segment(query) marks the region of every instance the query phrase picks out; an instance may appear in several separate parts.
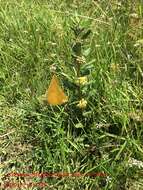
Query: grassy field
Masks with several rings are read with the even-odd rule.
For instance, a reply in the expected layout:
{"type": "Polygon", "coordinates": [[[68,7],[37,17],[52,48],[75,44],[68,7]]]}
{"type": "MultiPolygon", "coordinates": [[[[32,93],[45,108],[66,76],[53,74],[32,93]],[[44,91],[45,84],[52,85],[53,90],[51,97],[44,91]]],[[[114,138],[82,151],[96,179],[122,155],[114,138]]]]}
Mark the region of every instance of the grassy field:
{"type": "Polygon", "coordinates": [[[50,0],[0,0],[0,181],[3,189],[13,188],[11,183],[15,183],[17,189],[19,184],[19,189],[31,189],[37,190],[41,188],[34,183],[45,183],[48,185],[41,189],[68,190],[93,190],[97,189],[110,190],[143,190],[143,52],[143,0],[104,0],[100,1],[96,0],[50,0]],[[68,97],[68,102],[58,106],[52,106],[43,100],[43,95],[46,91],[50,83],[52,76],[50,68],[52,66],[56,67],[56,74],[65,93],[68,97]],[[5,176],[8,173],[14,172],[31,174],[36,172],[43,173],[47,172],[52,173],[62,172],[67,173],[74,173],[79,172],[83,174],[88,173],[100,174],[104,172],[106,176],[87,177],[87,176],[49,178],[5,176]],[[84,77],[85,81],[80,85],[75,82],[80,77],[84,77]],[[28,187],[22,187],[20,184],[33,183],[33,185],[28,187]],[[78,106],[82,98],[86,104],[78,106]],[[80,68],[78,67],[77,56],[80,60],[80,68]]]}

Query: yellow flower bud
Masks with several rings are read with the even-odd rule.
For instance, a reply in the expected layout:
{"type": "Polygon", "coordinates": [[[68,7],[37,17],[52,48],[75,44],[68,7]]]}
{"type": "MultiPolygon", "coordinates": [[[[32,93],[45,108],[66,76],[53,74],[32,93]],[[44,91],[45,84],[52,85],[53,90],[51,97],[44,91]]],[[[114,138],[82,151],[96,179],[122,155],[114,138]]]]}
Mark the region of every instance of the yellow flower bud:
{"type": "Polygon", "coordinates": [[[86,108],[87,104],[87,101],[83,98],[82,98],[77,105],[77,107],[82,108],[80,109],[86,108]]]}

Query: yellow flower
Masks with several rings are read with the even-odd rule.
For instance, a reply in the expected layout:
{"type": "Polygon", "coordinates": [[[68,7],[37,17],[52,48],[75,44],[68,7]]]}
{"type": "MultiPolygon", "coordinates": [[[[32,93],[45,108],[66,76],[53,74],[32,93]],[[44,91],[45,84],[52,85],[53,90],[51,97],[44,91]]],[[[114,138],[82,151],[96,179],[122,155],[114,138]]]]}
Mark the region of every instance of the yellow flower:
{"type": "Polygon", "coordinates": [[[112,71],[114,72],[119,71],[120,67],[119,69],[119,64],[112,63],[111,66],[110,66],[112,71]]]}
{"type": "Polygon", "coordinates": [[[80,85],[84,85],[87,84],[87,77],[85,76],[83,77],[78,77],[77,81],[76,79],[76,84],[80,85]]]}
{"type": "Polygon", "coordinates": [[[82,108],[86,108],[87,104],[87,101],[83,98],[82,98],[77,105],[77,107],[82,108]]]}

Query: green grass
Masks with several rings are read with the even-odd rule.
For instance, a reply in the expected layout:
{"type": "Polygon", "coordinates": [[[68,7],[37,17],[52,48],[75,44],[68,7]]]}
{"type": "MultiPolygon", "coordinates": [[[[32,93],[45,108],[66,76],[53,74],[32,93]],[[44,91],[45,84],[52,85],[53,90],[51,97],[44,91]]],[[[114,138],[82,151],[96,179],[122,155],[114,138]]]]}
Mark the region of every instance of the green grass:
{"type": "MultiPolygon", "coordinates": [[[[4,174],[14,172],[20,173],[51,172],[67,172],[71,173],[78,172],[84,173],[93,172],[105,172],[109,177],[54,178],[44,178],[43,180],[51,186],[44,189],[48,189],[68,190],[75,189],[87,190],[104,189],[119,190],[123,189],[136,190],[143,190],[143,184],[142,176],[143,167],[131,165],[129,160],[134,159],[143,162],[143,59],[143,31],[142,27],[143,21],[143,6],[141,0],[114,1],[113,0],[93,1],[88,0],[84,1],[65,1],[57,0],[51,1],[41,0],[7,0],[9,1],[0,0],[0,145],[0,166],[1,176],[0,180],[3,184],[7,181],[16,181],[37,182],[41,180],[37,178],[5,178],[4,174]],[[79,98],[76,92],[76,88],[72,82],[75,76],[74,64],[72,54],[72,48],[75,41],[74,35],[71,27],[74,27],[74,22],[79,22],[81,27],[93,31],[84,42],[82,48],[82,53],[86,59],[86,63],[82,65],[81,72],[83,76],[88,74],[88,83],[82,90],[82,98],[86,99],[88,103],[86,108],[83,111],[76,107],[77,102],[79,98]],[[69,97],[69,102],[64,105],[54,107],[44,104],[40,101],[40,97],[44,94],[50,82],[51,78],[50,67],[54,63],[57,68],[57,75],[60,80],[65,92],[69,97]]],[[[38,190],[38,187],[28,188],[38,190]]]]}

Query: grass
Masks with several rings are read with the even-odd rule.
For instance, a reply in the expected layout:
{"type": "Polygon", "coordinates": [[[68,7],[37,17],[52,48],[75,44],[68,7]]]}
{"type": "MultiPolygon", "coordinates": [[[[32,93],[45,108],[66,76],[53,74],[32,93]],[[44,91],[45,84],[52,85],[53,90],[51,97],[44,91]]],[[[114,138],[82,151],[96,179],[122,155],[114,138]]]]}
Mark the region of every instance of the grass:
{"type": "MultiPolygon", "coordinates": [[[[143,18],[143,6],[141,0],[131,1],[116,1],[111,0],[97,1],[66,1],[57,0],[53,1],[15,0],[8,1],[0,0],[0,127],[0,142],[1,180],[2,184],[8,181],[9,183],[13,180],[16,182],[46,182],[51,186],[42,189],[56,189],[61,190],[76,189],[84,189],[88,190],[101,189],[116,189],[142,190],[143,185],[142,174],[142,167],[134,163],[130,163],[132,159],[143,162],[143,73],[143,67],[142,63],[143,59],[142,49],[143,43],[143,32],[142,28],[143,18]],[[75,38],[72,28],[75,22],[87,30],[91,30],[91,34],[84,41],[82,48],[82,53],[86,61],[81,68],[81,76],[88,76],[88,84],[82,88],[82,98],[87,99],[87,107],[82,110],[76,107],[79,98],[73,80],[75,76],[75,72],[72,51],[75,43],[75,38]],[[42,103],[40,98],[45,92],[51,79],[50,67],[53,63],[57,68],[57,75],[61,82],[66,93],[69,97],[69,102],[64,105],[53,107],[42,103]],[[67,172],[71,173],[78,172],[84,173],[93,172],[105,172],[109,177],[45,178],[41,179],[37,178],[6,178],[4,174],[13,172],[25,173],[46,172],[67,172]]],[[[36,185],[27,189],[40,189],[36,185]]]]}

